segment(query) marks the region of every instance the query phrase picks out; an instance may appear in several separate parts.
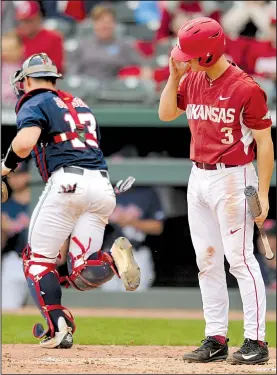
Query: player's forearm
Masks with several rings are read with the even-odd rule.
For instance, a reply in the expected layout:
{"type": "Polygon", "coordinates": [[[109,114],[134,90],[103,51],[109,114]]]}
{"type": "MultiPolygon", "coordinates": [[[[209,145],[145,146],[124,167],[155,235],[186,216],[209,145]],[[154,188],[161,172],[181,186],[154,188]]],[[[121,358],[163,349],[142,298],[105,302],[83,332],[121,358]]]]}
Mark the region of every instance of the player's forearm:
{"type": "Polygon", "coordinates": [[[267,138],[257,143],[257,162],[259,182],[259,193],[260,197],[267,197],[269,190],[271,178],[273,173],[274,165],[274,152],[273,143],[271,138],[267,138]]]}
{"type": "Polygon", "coordinates": [[[136,229],[143,232],[143,233],[151,235],[159,235],[162,233],[163,229],[163,222],[158,220],[148,219],[150,220],[134,220],[130,225],[134,227],[136,229]]]}
{"type": "Polygon", "coordinates": [[[179,116],[178,112],[177,101],[177,93],[179,84],[179,80],[171,79],[173,78],[169,77],[168,81],[162,93],[160,98],[159,109],[159,116],[160,120],[165,121],[171,121],[175,119],[179,116]]]}

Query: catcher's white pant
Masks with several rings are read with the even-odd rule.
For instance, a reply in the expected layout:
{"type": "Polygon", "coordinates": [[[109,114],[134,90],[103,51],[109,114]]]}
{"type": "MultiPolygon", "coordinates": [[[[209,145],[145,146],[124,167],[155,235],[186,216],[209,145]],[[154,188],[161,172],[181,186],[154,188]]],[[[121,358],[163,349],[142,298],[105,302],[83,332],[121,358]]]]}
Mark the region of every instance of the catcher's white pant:
{"type": "Polygon", "coordinates": [[[196,254],[197,263],[199,270],[199,283],[201,291],[206,325],[205,336],[221,335],[226,337],[228,326],[228,314],[229,304],[224,265],[224,254],[230,265],[230,271],[237,279],[243,304],[244,318],[244,337],[256,340],[265,340],[265,325],[266,301],[265,288],[259,265],[253,253],[253,238],[254,222],[249,211],[244,194],[244,190],[247,185],[253,185],[257,190],[258,180],[254,166],[250,163],[244,166],[225,168],[214,170],[202,170],[193,165],[188,185],[188,215],[191,235],[196,254]]]}
{"type": "MultiPolygon", "coordinates": [[[[55,263],[61,247],[66,239],[71,235],[77,238],[82,245],[87,249],[91,237],[91,244],[85,255],[85,260],[93,253],[101,249],[105,227],[108,222],[108,219],[115,207],[116,203],[115,195],[111,184],[107,178],[102,176],[100,171],[84,169],[84,175],[67,173],[61,168],[53,173],[48,182],[31,217],[29,232],[29,242],[32,252],[47,257],[43,262],[55,263]],[[77,184],[76,192],[72,193],[63,193],[62,186],[72,185],[77,184]]],[[[75,256],[81,254],[81,249],[74,241],[70,241],[69,251],[75,256]]],[[[43,266],[33,265],[30,269],[31,274],[37,274],[43,270],[43,266]]],[[[80,258],[75,264],[76,267],[84,261],[80,258]]],[[[41,262],[41,258],[37,258],[32,256],[32,260],[41,262]]]]}

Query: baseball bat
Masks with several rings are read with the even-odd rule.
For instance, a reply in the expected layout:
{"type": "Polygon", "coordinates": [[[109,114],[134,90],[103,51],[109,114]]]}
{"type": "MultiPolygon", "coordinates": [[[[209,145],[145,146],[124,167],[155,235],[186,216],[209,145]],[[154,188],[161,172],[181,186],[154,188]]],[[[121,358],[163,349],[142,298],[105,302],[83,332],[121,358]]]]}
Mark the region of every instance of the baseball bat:
{"type": "MultiPolygon", "coordinates": [[[[262,211],[258,195],[256,189],[252,186],[247,186],[245,189],[244,193],[251,213],[254,219],[260,215],[262,211]]],[[[259,227],[258,225],[258,227],[261,237],[265,250],[265,255],[266,259],[270,260],[274,259],[275,255],[271,250],[265,230],[263,226],[259,227]]]]}

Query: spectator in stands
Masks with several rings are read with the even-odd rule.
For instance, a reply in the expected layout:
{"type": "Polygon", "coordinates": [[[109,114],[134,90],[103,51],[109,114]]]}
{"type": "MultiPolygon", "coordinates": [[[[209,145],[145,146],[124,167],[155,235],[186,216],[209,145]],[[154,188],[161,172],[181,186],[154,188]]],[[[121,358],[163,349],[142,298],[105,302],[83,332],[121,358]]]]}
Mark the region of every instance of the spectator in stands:
{"type": "MultiPolygon", "coordinates": [[[[70,0],[68,1],[64,1],[60,2],[65,4],[63,6],[64,8],[64,14],[73,18],[74,19],[78,22],[85,20],[86,16],[90,14],[93,8],[94,7],[100,3],[102,3],[102,0],[77,0],[79,1],[74,0],[70,0]]],[[[44,2],[46,3],[49,1],[47,0],[44,2]]]]}
{"type": "Polygon", "coordinates": [[[221,23],[223,27],[225,32],[232,38],[236,38],[239,36],[244,36],[254,38],[262,38],[268,34],[268,30],[269,20],[271,16],[272,12],[272,8],[275,2],[261,1],[234,1],[232,7],[223,15],[221,19],[221,23]]]}
{"type": "Polygon", "coordinates": [[[156,24],[159,25],[161,16],[161,10],[157,1],[145,1],[139,0],[137,6],[134,10],[134,15],[136,22],[136,23],[141,24],[156,26],[156,24]]]}
{"type": "Polygon", "coordinates": [[[2,34],[3,32],[7,33],[11,31],[15,28],[16,24],[15,15],[15,8],[13,2],[13,1],[2,0],[1,3],[1,22],[2,34]]]}
{"type": "Polygon", "coordinates": [[[24,49],[21,40],[18,36],[14,30],[2,36],[2,105],[9,105],[13,106],[16,102],[16,97],[14,93],[10,84],[10,78],[14,75],[15,71],[19,69],[23,61],[24,49]]]}
{"type": "Polygon", "coordinates": [[[202,9],[200,1],[173,1],[171,2],[167,1],[165,2],[160,2],[161,12],[161,18],[160,27],[157,32],[156,38],[159,42],[174,35],[171,26],[172,19],[178,14],[182,12],[185,14],[188,19],[189,19],[203,15],[202,9]]]}
{"type": "Polygon", "coordinates": [[[160,42],[169,37],[174,35],[174,31],[172,28],[172,22],[173,18],[181,13],[184,13],[188,19],[195,18],[201,16],[207,16],[219,21],[221,13],[221,6],[218,1],[160,1],[161,14],[160,27],[157,32],[156,39],[160,42]]]}
{"type": "Polygon", "coordinates": [[[15,173],[11,174],[8,179],[8,183],[12,190],[12,194],[9,200],[2,204],[2,227],[1,225],[2,240],[2,309],[16,309],[22,307],[26,300],[28,293],[28,289],[23,272],[21,254],[27,243],[27,235],[29,223],[29,213],[30,191],[28,185],[30,178],[28,171],[27,165],[24,161],[18,168],[15,173]]]}
{"type": "Polygon", "coordinates": [[[264,225],[271,248],[275,255],[275,258],[272,260],[267,260],[264,256],[265,250],[260,236],[258,237],[257,242],[258,252],[259,252],[256,256],[259,262],[264,280],[265,284],[267,288],[276,290],[276,221],[267,219],[264,224],[264,225]]]}
{"type": "Polygon", "coordinates": [[[64,56],[63,37],[57,32],[52,30],[48,30],[43,27],[42,16],[41,16],[39,4],[35,1],[21,1],[16,8],[16,18],[18,22],[18,26],[17,31],[23,42],[25,51],[24,59],[25,59],[34,54],[44,52],[49,56],[56,65],[59,71],[59,72],[63,72],[64,56]]]}
{"type": "MultiPolygon", "coordinates": [[[[104,245],[104,249],[109,249],[114,241],[117,237],[124,236],[128,238],[132,244],[134,249],[134,256],[141,269],[141,282],[138,291],[146,290],[153,284],[155,277],[154,263],[151,249],[145,245],[146,235],[160,235],[163,230],[163,222],[164,216],[158,196],[153,188],[149,187],[134,187],[129,191],[117,197],[117,205],[109,220],[111,231],[107,236],[104,245]]],[[[101,287],[105,290],[122,290],[122,284],[117,278],[113,279],[101,287]]]]}
{"type": "Polygon", "coordinates": [[[121,39],[117,39],[116,34],[116,18],[115,11],[110,7],[102,5],[94,7],[91,14],[93,25],[94,34],[90,39],[79,40],[79,46],[75,52],[75,59],[74,56],[68,69],[69,74],[89,75],[102,81],[117,77],[118,74],[123,67],[134,66],[140,68],[140,75],[143,79],[149,77],[152,73],[129,43],[121,39]]]}
{"type": "Polygon", "coordinates": [[[267,40],[263,41],[257,41],[254,45],[253,43],[248,51],[247,57],[249,74],[252,74],[253,78],[257,81],[266,92],[268,97],[269,104],[273,104],[276,100],[276,15],[274,19],[273,17],[270,22],[270,26],[267,40]]]}

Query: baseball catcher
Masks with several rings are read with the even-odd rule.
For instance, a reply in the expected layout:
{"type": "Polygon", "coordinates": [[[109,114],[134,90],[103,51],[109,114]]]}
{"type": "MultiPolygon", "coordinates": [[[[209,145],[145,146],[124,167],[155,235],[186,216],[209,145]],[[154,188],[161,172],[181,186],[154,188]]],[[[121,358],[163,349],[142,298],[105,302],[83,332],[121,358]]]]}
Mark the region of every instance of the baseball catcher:
{"type": "MultiPolygon", "coordinates": [[[[33,331],[35,337],[41,339],[40,345],[45,348],[70,348],[73,344],[73,335],[76,328],[73,316],[61,302],[62,293],[60,285],[60,279],[56,269],[56,263],[59,251],[65,241],[70,238],[67,264],[69,272],[68,281],[75,288],[83,291],[96,288],[116,276],[121,278],[126,290],[136,290],[140,282],[140,270],[134,259],[130,242],[124,237],[117,238],[109,252],[102,252],[101,249],[105,227],[116,203],[115,192],[120,193],[130,188],[134,181],[131,177],[124,181],[119,181],[114,191],[109,179],[106,162],[100,147],[100,131],[95,117],[91,110],[83,100],[71,94],[57,90],[56,80],[62,78],[54,64],[44,52],[28,58],[12,79],[12,85],[18,100],[16,107],[18,133],[11,143],[2,165],[2,177],[16,169],[17,165],[31,154],[46,186],[32,215],[29,230],[28,245],[23,253],[24,271],[31,294],[37,306],[47,323],[46,329],[40,324],[35,325],[33,331]]],[[[2,181],[2,200],[7,198],[5,186],[2,181]]]]}

